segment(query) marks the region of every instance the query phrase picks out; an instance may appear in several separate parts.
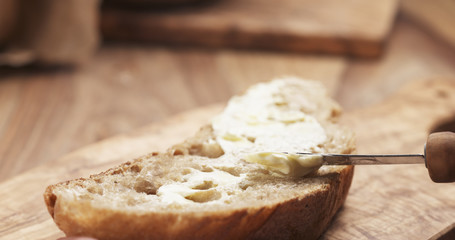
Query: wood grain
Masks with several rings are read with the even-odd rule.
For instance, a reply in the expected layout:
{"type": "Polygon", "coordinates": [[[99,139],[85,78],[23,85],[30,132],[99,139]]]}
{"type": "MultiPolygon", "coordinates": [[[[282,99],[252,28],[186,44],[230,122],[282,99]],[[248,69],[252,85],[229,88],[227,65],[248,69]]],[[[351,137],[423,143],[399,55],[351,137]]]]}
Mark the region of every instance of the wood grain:
{"type": "MultiPolygon", "coordinates": [[[[347,202],[322,239],[426,239],[451,223],[455,217],[455,188],[449,185],[431,183],[424,165],[411,166],[371,166],[357,167],[352,187],[347,202]]],[[[41,195],[46,185],[60,181],[95,173],[129,159],[154,150],[160,150],[191,135],[196,129],[222,108],[219,104],[212,107],[193,110],[128,134],[108,139],[69,154],[55,162],[36,168],[0,184],[0,193],[3,197],[0,201],[0,239],[14,239],[18,238],[43,239],[55,238],[61,235],[48,214],[41,199],[41,195]]],[[[451,81],[436,80],[416,83],[406,87],[396,95],[385,102],[372,108],[368,108],[347,113],[343,119],[344,123],[351,126],[357,133],[359,153],[387,152],[396,153],[421,152],[427,133],[441,120],[450,117],[455,118],[455,83],[451,81]]]]}
{"type": "Polygon", "coordinates": [[[455,48],[455,32],[454,28],[455,16],[455,2],[450,0],[435,0],[431,1],[419,0],[405,0],[401,2],[402,8],[401,6],[402,12],[416,21],[426,28],[432,35],[440,38],[446,42],[454,48],[455,48]]]}
{"type": "Polygon", "coordinates": [[[17,1],[13,0],[4,0],[0,2],[0,48],[4,46],[8,39],[12,31],[16,21],[16,17],[17,1]]]}
{"type": "Polygon", "coordinates": [[[431,240],[448,240],[455,239],[455,223],[452,224],[437,234],[428,239],[431,240]]]}
{"type": "MultiPolygon", "coordinates": [[[[38,2],[23,0],[18,0],[8,8],[10,17],[3,17],[5,22],[0,27],[0,44],[2,43],[1,28],[5,29],[7,23],[10,30],[4,36],[4,43],[6,47],[5,55],[0,55],[0,64],[16,66],[21,66],[35,62],[47,64],[76,64],[84,62],[87,58],[91,57],[93,53],[98,46],[99,40],[98,27],[98,0],[88,0],[84,2],[73,0],[63,2],[56,0],[43,0],[38,2]],[[21,61],[17,60],[18,51],[22,54],[26,53],[28,56],[21,61]],[[17,18],[11,20],[12,16],[17,18]]],[[[9,7],[4,2],[1,7],[9,7]]]]}
{"type": "MultiPolygon", "coordinates": [[[[391,38],[382,58],[368,61],[354,59],[349,62],[339,58],[322,57],[239,51],[215,51],[200,49],[177,49],[141,46],[134,47],[114,46],[103,47],[90,63],[75,70],[63,69],[40,70],[32,69],[18,70],[0,69],[0,181],[45,163],[44,169],[58,157],[91,143],[119,134],[125,133],[151,122],[161,121],[176,113],[215,102],[224,101],[231,95],[239,92],[250,84],[284,74],[320,79],[329,86],[340,86],[337,98],[345,107],[351,110],[380,102],[394,93],[402,84],[426,77],[453,76],[454,50],[436,38],[424,27],[419,27],[413,17],[409,19],[406,11],[391,32],[391,38]],[[192,87],[191,83],[197,84],[202,90],[192,87]],[[169,95],[168,88],[178,99],[169,95]],[[349,67],[346,75],[341,74],[349,67]],[[186,101],[179,102],[179,97],[186,101]]],[[[5,213],[0,222],[0,236],[13,236],[17,239],[38,239],[52,239],[59,234],[36,225],[29,225],[19,221],[25,219],[30,224],[37,219],[48,227],[55,228],[47,214],[30,217],[35,210],[42,207],[41,190],[32,194],[17,194],[13,196],[28,202],[31,210],[29,214],[21,203],[13,204],[17,199],[4,198],[11,203],[0,210],[5,213]]],[[[98,164],[98,168],[83,161],[91,170],[84,171],[84,165],[61,178],[49,179],[40,183],[35,179],[52,178],[52,172],[43,172],[30,178],[19,176],[6,182],[2,187],[13,193],[18,189],[16,183],[31,184],[29,189],[43,189],[45,185],[64,179],[85,175],[103,170],[111,165],[98,164]]],[[[442,231],[446,226],[431,226],[428,231],[442,231]]],[[[407,148],[411,144],[403,144],[392,137],[386,139],[407,148]]],[[[167,138],[157,134],[161,143],[167,146],[167,138]]],[[[414,149],[421,152],[421,142],[414,149]]],[[[423,239],[430,234],[426,233],[416,239],[423,239]]],[[[361,176],[363,171],[358,168],[356,174],[361,176]]],[[[452,233],[453,225],[445,230],[452,233]]],[[[412,135],[405,140],[412,142],[412,135]]],[[[398,198],[397,202],[404,202],[403,198],[398,198]]],[[[441,207],[450,212],[454,209],[441,207]]],[[[354,235],[362,234],[356,229],[354,235]]],[[[375,129],[375,124],[366,130],[375,129]]],[[[150,143],[150,148],[159,147],[150,143]]],[[[378,117],[376,124],[382,123],[378,117]]],[[[383,135],[374,137],[380,140],[383,135]]],[[[119,162],[124,159],[115,159],[119,162]]]]}
{"type": "Polygon", "coordinates": [[[26,170],[52,160],[80,147],[114,135],[126,132],[152,122],[161,120],[182,111],[217,102],[225,101],[231,96],[239,93],[252,84],[289,74],[312,79],[319,79],[330,89],[335,90],[346,65],[346,60],[339,58],[239,51],[205,51],[190,49],[176,49],[145,47],[126,47],[110,46],[102,49],[92,61],[78,69],[59,69],[39,70],[29,69],[29,73],[7,69],[0,69],[0,181],[26,170]]]}
{"type": "Polygon", "coordinates": [[[415,24],[412,20],[405,16],[401,16],[398,20],[392,32],[388,46],[383,56],[379,59],[364,61],[357,59],[353,59],[349,62],[349,66],[344,76],[343,84],[341,84],[336,98],[342,104],[345,109],[355,109],[360,107],[364,107],[379,103],[396,92],[401,86],[409,82],[419,79],[438,77],[445,77],[450,78],[455,77],[455,51],[439,40],[434,38],[423,28],[415,24]]]}
{"type": "Polygon", "coordinates": [[[390,31],[398,6],[398,1],[394,0],[367,2],[359,0],[353,0],[341,2],[334,0],[315,1],[311,0],[283,0],[278,2],[274,1],[246,0],[221,0],[208,4],[182,8],[157,11],[137,11],[114,8],[106,8],[102,11],[101,22],[101,30],[106,39],[111,39],[198,45],[214,47],[232,47],[283,50],[295,52],[309,52],[347,54],[368,57],[375,57],[381,54],[383,45],[390,31]]]}
{"type": "MultiPolygon", "coordinates": [[[[436,184],[431,181],[426,168],[418,165],[410,166],[379,166],[375,167],[357,166],[350,194],[344,208],[325,236],[329,239],[343,239],[346,235],[353,239],[363,238],[374,239],[426,239],[453,223],[455,218],[455,189],[453,184],[436,184]]],[[[441,123],[448,120],[455,121],[455,82],[451,79],[446,81],[440,80],[415,82],[410,84],[396,95],[383,103],[360,110],[353,110],[344,121],[354,129],[358,137],[358,153],[397,153],[423,153],[423,148],[428,134],[441,123]]]]}
{"type": "Polygon", "coordinates": [[[42,194],[46,186],[63,180],[67,180],[96,173],[152,151],[164,151],[167,147],[179,142],[195,133],[195,130],[222,109],[222,105],[215,105],[180,114],[164,121],[150,125],[129,133],[104,140],[71,153],[51,163],[48,163],[0,183],[0,193],[9,193],[0,199],[0,239],[55,239],[63,236],[49,216],[42,199],[42,194]]]}

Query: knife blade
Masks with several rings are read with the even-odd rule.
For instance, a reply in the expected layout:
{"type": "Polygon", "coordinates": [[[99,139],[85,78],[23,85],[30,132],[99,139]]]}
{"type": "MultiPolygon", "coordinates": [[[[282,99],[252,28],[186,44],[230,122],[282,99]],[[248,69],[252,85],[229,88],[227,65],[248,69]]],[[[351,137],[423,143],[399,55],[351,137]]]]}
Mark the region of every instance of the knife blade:
{"type": "Polygon", "coordinates": [[[425,164],[425,156],[420,154],[402,154],[404,155],[394,154],[366,155],[344,154],[332,154],[316,153],[298,152],[297,154],[301,155],[310,156],[317,156],[322,158],[322,165],[357,165],[392,164],[425,164]]]}
{"type": "Polygon", "coordinates": [[[310,153],[296,153],[309,157],[320,157],[322,160],[322,165],[367,165],[390,164],[425,164],[431,178],[435,182],[455,182],[455,133],[451,132],[437,132],[429,135],[424,148],[424,154],[412,154],[372,155],[340,154],[310,153]]]}

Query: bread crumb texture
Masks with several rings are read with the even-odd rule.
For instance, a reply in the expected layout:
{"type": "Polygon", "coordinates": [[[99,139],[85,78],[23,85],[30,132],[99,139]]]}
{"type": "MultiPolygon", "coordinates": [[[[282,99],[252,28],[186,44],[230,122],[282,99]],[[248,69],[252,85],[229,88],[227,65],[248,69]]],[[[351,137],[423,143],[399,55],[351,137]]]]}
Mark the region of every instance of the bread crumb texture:
{"type": "Polygon", "coordinates": [[[60,229],[68,236],[89,236],[101,239],[286,239],[314,239],[320,236],[346,197],[352,177],[353,168],[341,166],[324,166],[304,177],[286,175],[272,167],[245,161],[249,154],[263,151],[290,152],[352,153],[354,149],[353,133],[337,124],[340,108],[327,94],[324,88],[319,82],[290,78],[284,78],[253,86],[242,95],[233,97],[223,112],[214,118],[211,124],[202,127],[194,136],[162,153],[153,153],[99,174],[49,186],[44,195],[49,212],[60,229]]]}

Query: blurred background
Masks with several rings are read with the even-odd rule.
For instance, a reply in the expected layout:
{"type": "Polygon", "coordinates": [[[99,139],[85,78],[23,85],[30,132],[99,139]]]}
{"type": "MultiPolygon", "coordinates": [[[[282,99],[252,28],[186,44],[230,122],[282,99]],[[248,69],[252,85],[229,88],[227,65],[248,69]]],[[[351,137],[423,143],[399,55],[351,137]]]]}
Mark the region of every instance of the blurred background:
{"type": "Polygon", "coordinates": [[[295,76],[322,81],[336,100],[348,111],[377,104],[391,95],[407,82],[440,78],[455,79],[455,0],[385,0],[381,1],[291,0],[274,1],[242,0],[49,0],[32,1],[22,0],[1,0],[0,5],[0,180],[4,180],[38,165],[49,162],[86,145],[160,121],[178,113],[225,101],[253,84],[284,76],[295,76]]]}

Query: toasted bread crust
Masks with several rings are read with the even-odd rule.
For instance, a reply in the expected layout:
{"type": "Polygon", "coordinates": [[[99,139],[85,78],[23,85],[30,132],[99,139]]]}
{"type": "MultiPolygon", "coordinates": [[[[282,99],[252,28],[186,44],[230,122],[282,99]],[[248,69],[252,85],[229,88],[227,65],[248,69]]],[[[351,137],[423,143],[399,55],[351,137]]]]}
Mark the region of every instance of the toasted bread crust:
{"type": "Polygon", "coordinates": [[[316,239],[325,231],[333,217],[344,202],[347,196],[353,176],[354,170],[354,166],[346,166],[330,176],[330,182],[324,190],[317,191],[310,195],[299,198],[292,199],[289,201],[275,206],[275,211],[258,231],[256,231],[249,236],[249,239],[316,239]],[[284,228],[288,231],[283,231],[284,228]]]}
{"type": "Polygon", "coordinates": [[[212,212],[196,213],[192,212],[180,213],[156,213],[139,215],[103,209],[93,209],[90,215],[79,216],[74,214],[90,207],[89,202],[73,202],[64,206],[56,198],[52,192],[54,185],[48,187],[44,195],[48,209],[60,229],[68,236],[91,236],[100,239],[129,239],[133,240],[140,239],[186,239],[190,238],[197,239],[317,239],[327,227],[333,217],[346,199],[353,175],[353,167],[349,166],[341,168],[338,172],[330,174],[330,182],[324,189],[314,192],[310,195],[303,196],[273,205],[256,208],[239,209],[235,211],[225,212],[212,212]],[[180,221],[180,229],[170,229],[169,226],[174,226],[175,221],[180,221]]]}

